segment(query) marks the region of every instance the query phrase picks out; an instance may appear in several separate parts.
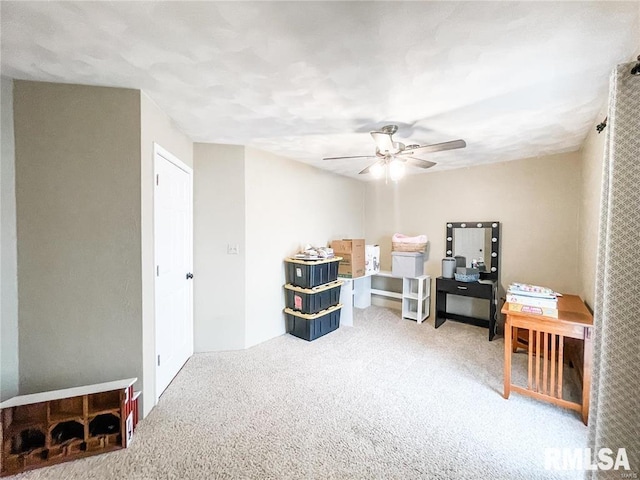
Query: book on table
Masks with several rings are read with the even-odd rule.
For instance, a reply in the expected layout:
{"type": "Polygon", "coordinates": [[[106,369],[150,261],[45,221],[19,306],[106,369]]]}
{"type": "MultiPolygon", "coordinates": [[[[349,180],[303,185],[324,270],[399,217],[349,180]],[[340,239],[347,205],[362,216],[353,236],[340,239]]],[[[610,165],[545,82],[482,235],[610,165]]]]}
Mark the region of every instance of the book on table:
{"type": "Polygon", "coordinates": [[[511,293],[507,292],[506,301],[510,303],[515,303],[532,306],[546,308],[557,308],[557,298],[547,298],[528,296],[523,294],[517,293],[511,293]]]}
{"type": "Polygon", "coordinates": [[[507,292],[506,301],[508,302],[510,311],[519,312],[558,318],[557,299],[558,294],[549,288],[534,285],[518,283],[512,283],[509,287],[507,292]]]}
{"type": "Polygon", "coordinates": [[[509,311],[516,312],[538,315],[555,318],[558,318],[559,313],[557,308],[550,308],[540,307],[517,303],[508,302],[509,309],[508,307],[509,311]]]}
{"type": "Polygon", "coordinates": [[[543,298],[550,299],[556,299],[559,294],[554,291],[550,288],[527,284],[519,283],[513,283],[509,285],[508,292],[517,295],[525,295],[529,297],[543,298]]]}

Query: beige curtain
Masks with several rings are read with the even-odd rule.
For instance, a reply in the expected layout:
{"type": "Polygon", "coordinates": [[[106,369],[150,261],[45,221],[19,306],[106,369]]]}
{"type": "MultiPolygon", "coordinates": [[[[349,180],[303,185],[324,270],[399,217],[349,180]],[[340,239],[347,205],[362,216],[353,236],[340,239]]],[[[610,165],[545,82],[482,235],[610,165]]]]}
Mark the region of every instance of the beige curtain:
{"type": "Polygon", "coordinates": [[[634,63],[617,66],[611,75],[608,121],[604,161],[594,317],[595,326],[594,365],[589,428],[589,445],[591,449],[610,448],[615,451],[625,447],[632,472],[612,471],[591,471],[591,478],[621,478],[621,473],[635,473],[640,480],[640,77],[629,74],[634,63]]]}

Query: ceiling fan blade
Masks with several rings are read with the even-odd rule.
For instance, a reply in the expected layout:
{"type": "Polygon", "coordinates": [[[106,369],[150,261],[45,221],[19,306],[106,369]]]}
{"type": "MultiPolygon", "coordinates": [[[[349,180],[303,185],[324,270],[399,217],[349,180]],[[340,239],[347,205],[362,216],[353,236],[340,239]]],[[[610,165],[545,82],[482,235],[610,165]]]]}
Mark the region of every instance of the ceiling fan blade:
{"type": "Polygon", "coordinates": [[[436,165],[438,163],[424,160],[422,160],[409,156],[404,156],[403,155],[402,160],[411,165],[414,166],[425,169],[430,168],[436,165]]]}
{"type": "Polygon", "coordinates": [[[334,160],[345,159],[364,158],[377,158],[376,156],[368,155],[364,156],[350,156],[330,157],[326,157],[322,159],[324,160],[334,160]]]}
{"type": "Polygon", "coordinates": [[[370,165],[358,173],[361,174],[366,174],[370,172],[370,169],[376,165],[385,163],[384,162],[384,160],[380,160],[370,165]]]}
{"type": "Polygon", "coordinates": [[[417,153],[429,153],[450,150],[455,149],[462,148],[466,147],[466,142],[460,139],[452,141],[429,145],[419,146],[411,148],[411,146],[407,147],[404,151],[399,154],[403,155],[409,155],[417,153]]]}
{"type": "Polygon", "coordinates": [[[376,144],[378,150],[382,153],[386,153],[394,151],[394,145],[390,133],[373,131],[375,132],[370,132],[370,133],[374,140],[376,144]]]}

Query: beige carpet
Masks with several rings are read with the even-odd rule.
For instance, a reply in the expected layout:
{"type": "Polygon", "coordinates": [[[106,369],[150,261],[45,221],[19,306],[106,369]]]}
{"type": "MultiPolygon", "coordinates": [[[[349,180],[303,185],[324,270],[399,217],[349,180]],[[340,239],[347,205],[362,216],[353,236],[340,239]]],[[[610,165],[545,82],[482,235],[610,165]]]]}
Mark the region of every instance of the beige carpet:
{"type": "MultiPolygon", "coordinates": [[[[450,322],[435,330],[431,319],[422,324],[400,319],[397,311],[376,307],[356,312],[355,327],[344,327],[310,343],[287,334],[245,351],[194,355],[178,375],[149,416],[141,422],[129,449],[28,472],[15,478],[68,480],[103,479],[405,479],[490,479],[583,478],[581,473],[544,471],[545,447],[582,448],[586,442],[587,430],[576,413],[513,394],[509,400],[502,399],[503,339],[488,342],[486,329],[450,322]]],[[[514,368],[524,380],[526,355],[517,355],[514,368]]]]}

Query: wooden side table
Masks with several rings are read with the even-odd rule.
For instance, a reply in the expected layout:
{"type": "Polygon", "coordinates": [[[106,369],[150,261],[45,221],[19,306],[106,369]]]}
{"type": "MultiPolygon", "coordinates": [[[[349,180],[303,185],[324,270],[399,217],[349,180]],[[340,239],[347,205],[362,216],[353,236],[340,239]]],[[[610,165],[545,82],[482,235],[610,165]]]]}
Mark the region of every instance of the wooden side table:
{"type": "MultiPolygon", "coordinates": [[[[527,313],[510,311],[508,302],[504,305],[501,312],[505,315],[504,380],[504,398],[508,399],[512,391],[580,412],[585,425],[588,424],[589,400],[591,380],[593,317],[580,297],[573,295],[564,295],[558,298],[559,318],[553,318],[527,313]],[[578,403],[565,400],[562,393],[563,362],[565,355],[564,341],[566,337],[583,341],[583,358],[570,358],[574,365],[582,367],[582,402],[578,403]],[[511,384],[511,360],[514,335],[519,330],[528,330],[527,352],[528,356],[528,381],[526,387],[511,384]]],[[[575,348],[572,352],[580,351],[575,348]]]]}

